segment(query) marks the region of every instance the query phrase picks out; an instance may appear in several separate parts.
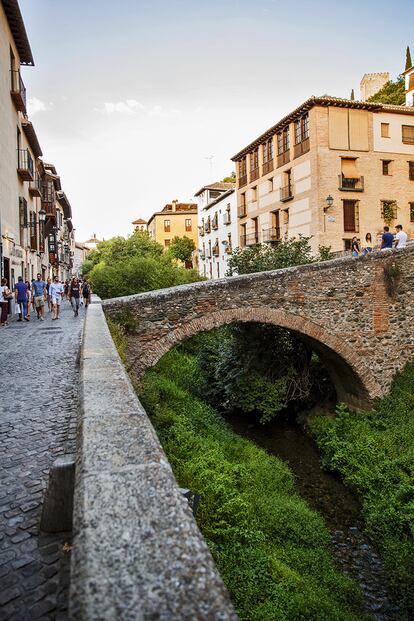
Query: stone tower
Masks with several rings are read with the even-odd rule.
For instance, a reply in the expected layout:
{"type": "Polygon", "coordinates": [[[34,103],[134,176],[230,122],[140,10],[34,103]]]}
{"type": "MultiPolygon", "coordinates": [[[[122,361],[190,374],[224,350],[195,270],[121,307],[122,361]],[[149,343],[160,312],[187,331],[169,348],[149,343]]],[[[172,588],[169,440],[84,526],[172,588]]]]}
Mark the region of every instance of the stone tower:
{"type": "Polygon", "coordinates": [[[366,101],[370,97],[379,91],[390,79],[389,72],[384,72],[380,73],[368,73],[364,75],[360,83],[360,101],[366,101]]]}

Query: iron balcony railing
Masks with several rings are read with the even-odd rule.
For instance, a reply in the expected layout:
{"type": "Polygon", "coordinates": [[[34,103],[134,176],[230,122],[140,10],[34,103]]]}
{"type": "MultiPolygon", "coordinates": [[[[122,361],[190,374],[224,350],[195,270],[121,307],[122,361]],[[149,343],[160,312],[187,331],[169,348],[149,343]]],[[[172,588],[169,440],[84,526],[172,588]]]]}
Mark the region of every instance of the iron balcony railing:
{"type": "Polygon", "coordinates": [[[227,225],[231,223],[231,216],[230,212],[225,212],[223,215],[223,223],[227,225]]]}
{"type": "Polygon", "coordinates": [[[362,176],[358,178],[346,178],[342,174],[338,176],[338,189],[341,191],[345,191],[364,192],[364,177],[362,176]]]}
{"type": "Polygon", "coordinates": [[[37,171],[35,171],[35,176],[34,180],[29,182],[29,193],[33,196],[41,197],[42,195],[42,181],[41,177],[37,171]]]}
{"type": "Polygon", "coordinates": [[[245,217],[247,212],[246,209],[246,204],[242,204],[238,206],[238,217],[240,218],[245,217]]]}
{"type": "Polygon", "coordinates": [[[278,227],[271,227],[273,228],[266,229],[262,231],[262,241],[265,242],[275,242],[280,241],[280,228],[278,227]]]}
{"type": "Polygon", "coordinates": [[[218,230],[218,214],[216,213],[212,219],[211,223],[212,229],[216,230],[217,228],[218,230]]]}
{"type": "Polygon", "coordinates": [[[10,70],[11,78],[11,89],[10,91],[12,99],[16,107],[16,109],[24,113],[27,111],[26,104],[26,89],[21,76],[20,70],[10,70]]]}
{"type": "Polygon", "coordinates": [[[293,189],[291,184],[286,185],[280,188],[280,201],[283,202],[293,199],[293,189]]]}
{"type": "Polygon", "coordinates": [[[17,149],[17,161],[18,159],[17,171],[22,180],[29,181],[34,181],[34,166],[33,159],[28,149],[17,149]]]}
{"type": "Polygon", "coordinates": [[[212,252],[215,257],[218,257],[220,253],[220,249],[218,244],[215,244],[213,247],[212,252]]]}

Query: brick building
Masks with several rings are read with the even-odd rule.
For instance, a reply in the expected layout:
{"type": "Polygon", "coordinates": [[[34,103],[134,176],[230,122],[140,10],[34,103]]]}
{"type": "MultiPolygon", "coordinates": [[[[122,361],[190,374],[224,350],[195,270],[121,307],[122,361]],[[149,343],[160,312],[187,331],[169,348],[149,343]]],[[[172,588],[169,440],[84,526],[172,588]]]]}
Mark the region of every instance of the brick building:
{"type": "Polygon", "coordinates": [[[250,245],[260,242],[270,243],[300,235],[312,236],[312,248],[315,253],[319,245],[330,246],[334,252],[349,249],[352,236],[364,237],[369,231],[375,240],[387,220],[392,227],[401,222],[410,237],[414,236],[414,107],[352,101],[325,96],[310,98],[232,157],[236,163],[237,193],[240,245],[250,245]]]}

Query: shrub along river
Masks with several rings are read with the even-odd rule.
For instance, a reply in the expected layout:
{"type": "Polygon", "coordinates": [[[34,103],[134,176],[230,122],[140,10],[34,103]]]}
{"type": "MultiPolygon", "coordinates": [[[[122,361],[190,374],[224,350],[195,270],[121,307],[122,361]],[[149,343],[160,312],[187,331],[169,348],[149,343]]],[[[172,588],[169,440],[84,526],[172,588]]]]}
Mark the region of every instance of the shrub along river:
{"type": "Polygon", "coordinates": [[[363,531],[363,523],[360,516],[361,508],[357,499],[336,474],[325,470],[321,466],[319,450],[303,426],[296,421],[296,417],[288,414],[279,416],[274,420],[264,426],[250,415],[241,412],[227,415],[226,419],[236,433],[252,441],[258,446],[284,461],[295,475],[296,485],[300,494],[312,508],[320,513],[331,533],[333,553],[340,571],[354,579],[361,587],[364,598],[364,607],[375,621],[399,621],[401,617],[397,606],[392,600],[388,591],[387,582],[382,561],[363,531]]]}

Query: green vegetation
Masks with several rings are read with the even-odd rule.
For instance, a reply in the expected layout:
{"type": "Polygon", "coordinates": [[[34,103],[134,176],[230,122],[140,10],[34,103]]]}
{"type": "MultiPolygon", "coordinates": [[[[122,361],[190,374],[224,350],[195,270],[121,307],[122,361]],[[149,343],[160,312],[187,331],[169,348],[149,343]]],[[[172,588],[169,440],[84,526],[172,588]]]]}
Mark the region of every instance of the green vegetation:
{"type": "Polygon", "coordinates": [[[366,100],[369,102],[397,105],[404,105],[405,101],[405,83],[404,76],[400,75],[395,81],[390,80],[376,93],[366,100]]]}
{"type": "Polygon", "coordinates": [[[321,620],[332,621],[360,621],[365,618],[360,609],[360,593],[354,583],[336,571],[329,549],[329,534],[320,516],[309,508],[296,492],[292,475],[285,464],[231,431],[215,411],[191,392],[200,379],[195,357],[173,349],[145,377],[140,397],[153,422],[180,485],[189,488],[201,496],[197,520],[242,620],[269,621],[321,620]]]}
{"type": "Polygon", "coordinates": [[[406,55],[405,72],[413,66],[411,56],[410,50],[409,46],[407,46],[406,51],[406,55]]]}
{"type": "Polygon", "coordinates": [[[163,254],[162,246],[150,238],[147,232],[135,231],[129,238],[118,237],[99,243],[97,249],[90,254],[82,267],[83,276],[87,276],[92,285],[94,292],[103,298],[117,297],[197,281],[201,279],[197,272],[178,266],[170,253],[163,254]]]}
{"type": "Polygon", "coordinates": [[[194,241],[186,236],[181,237],[175,236],[172,240],[168,252],[171,256],[171,257],[184,263],[189,263],[192,259],[192,254],[196,248],[194,241]]]}
{"type": "Polygon", "coordinates": [[[380,400],[372,411],[364,413],[351,413],[343,406],[338,407],[335,419],[320,415],[311,422],[311,428],[324,455],[324,462],[327,467],[340,473],[347,484],[355,490],[362,499],[367,532],[382,553],[387,571],[392,581],[393,588],[406,612],[406,619],[412,619],[414,615],[413,595],[414,591],[414,365],[410,364],[395,380],[390,395],[380,400]]]}

